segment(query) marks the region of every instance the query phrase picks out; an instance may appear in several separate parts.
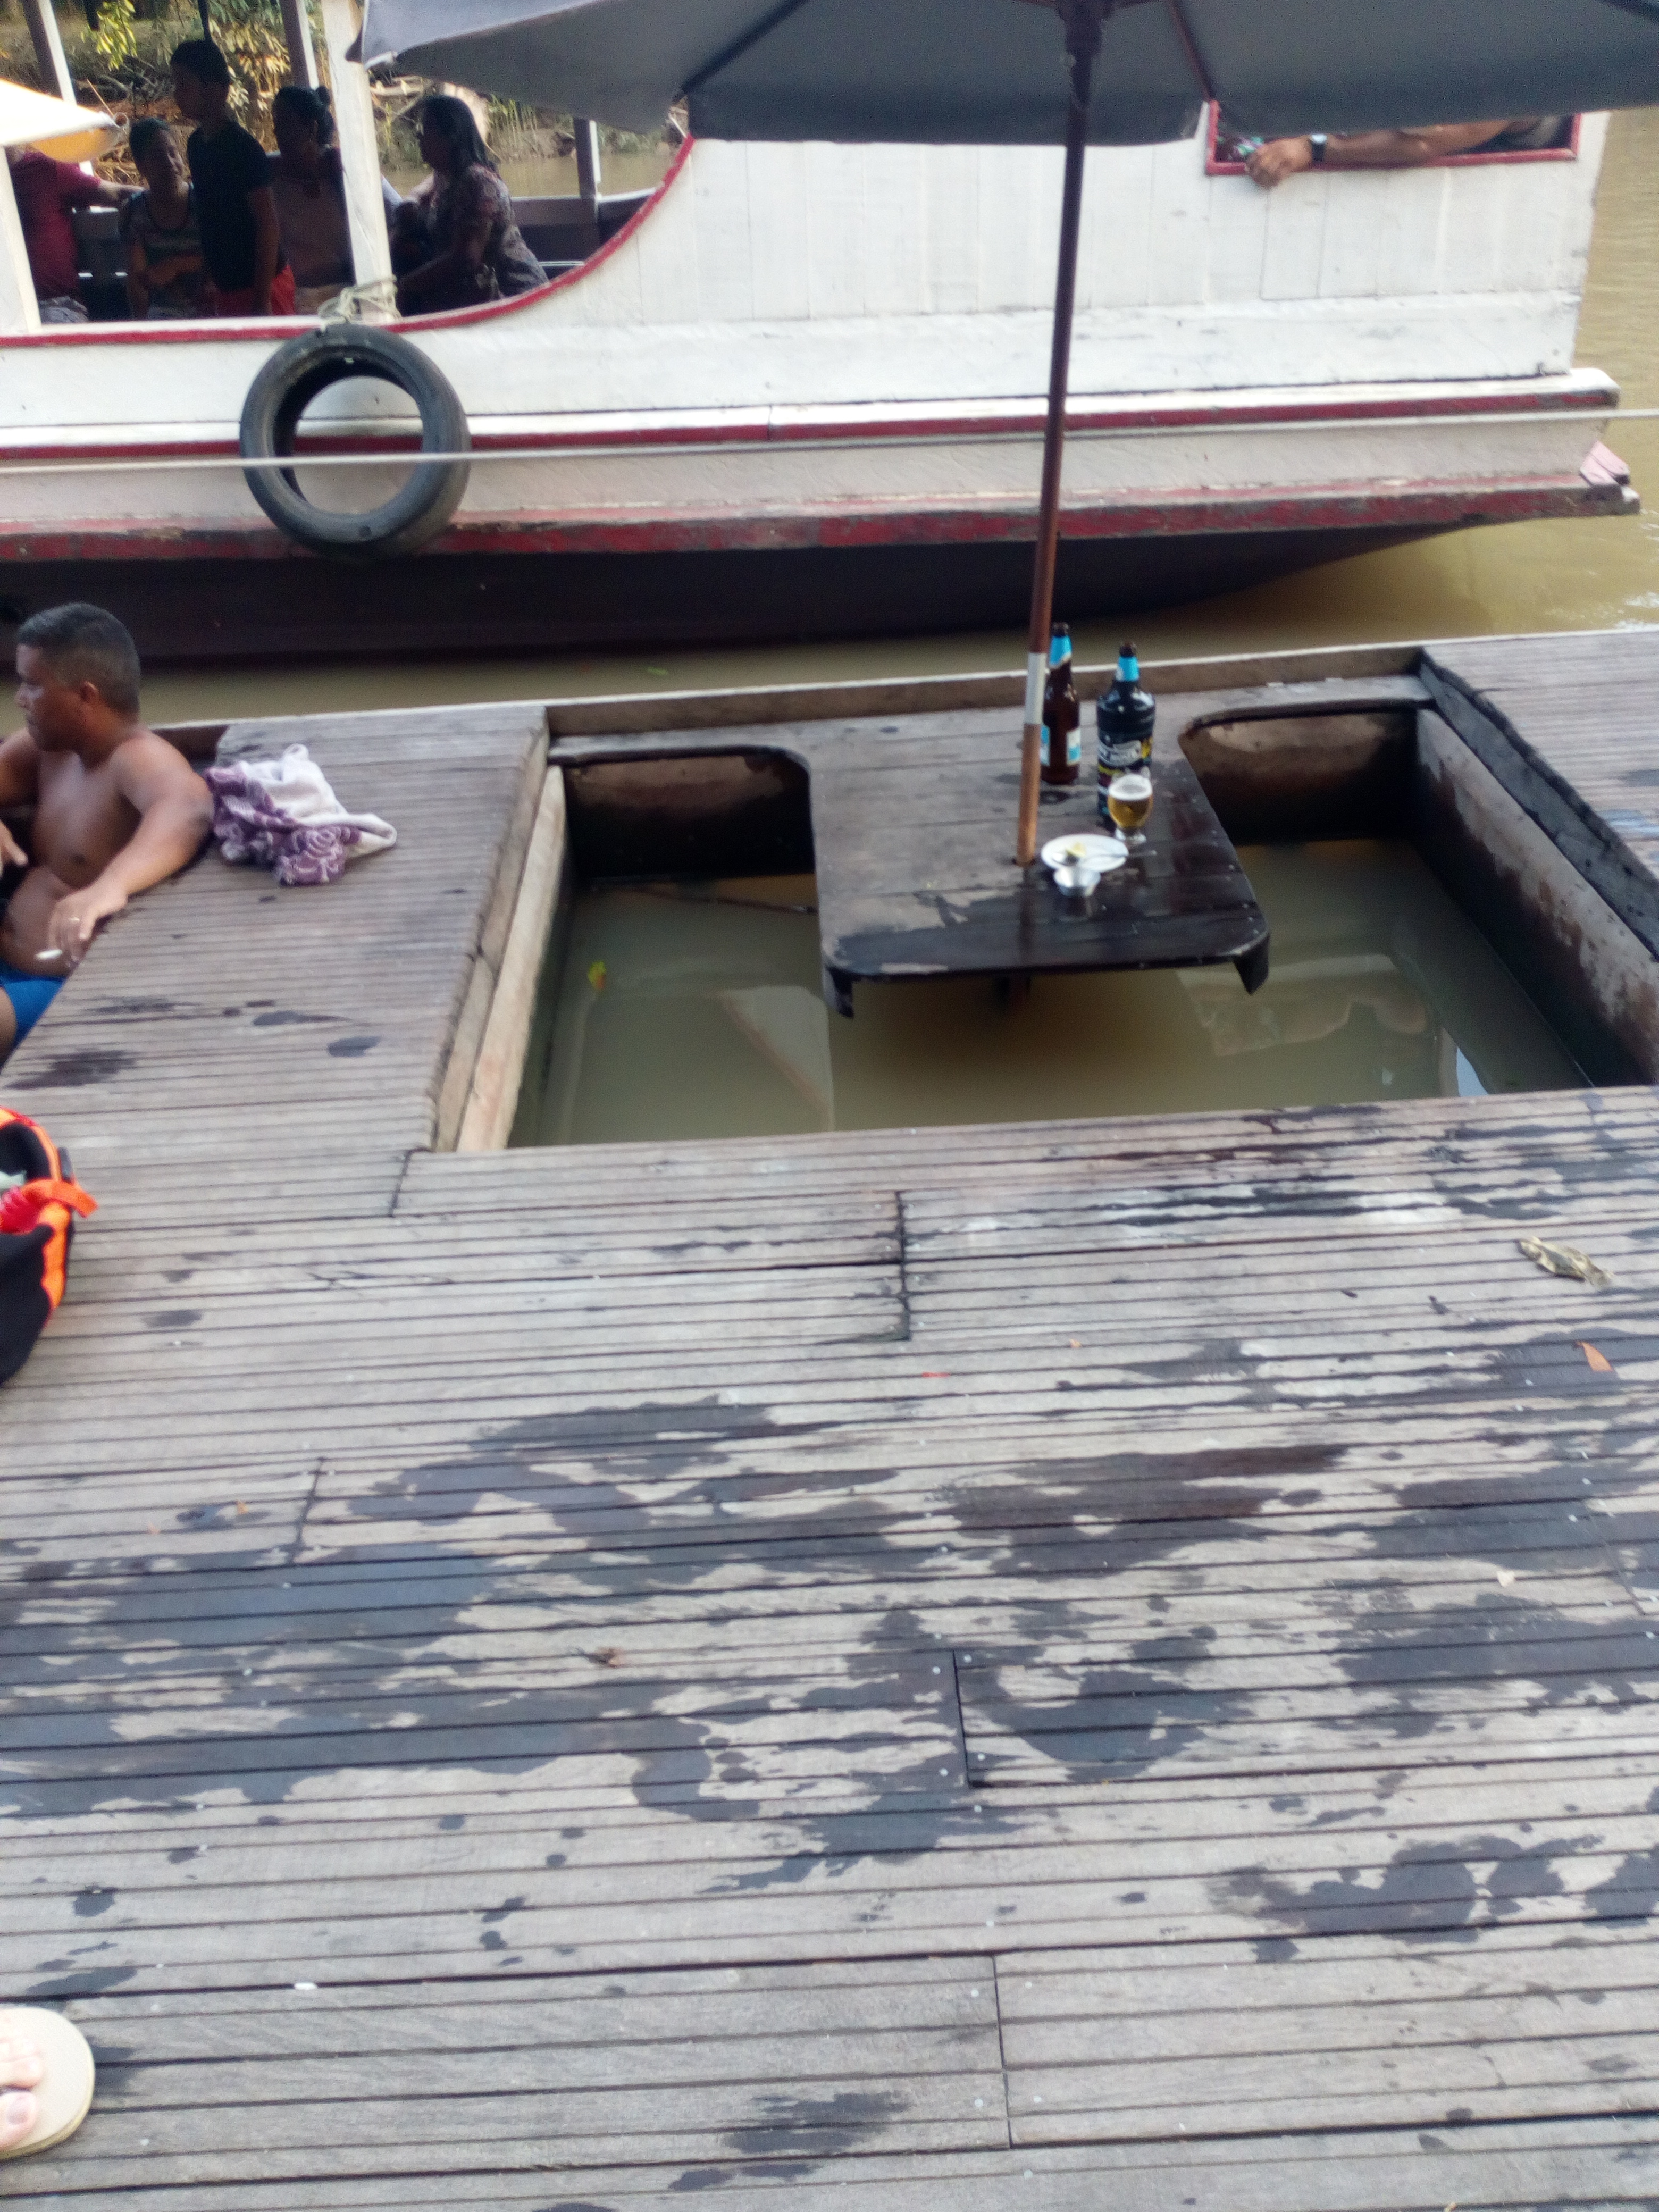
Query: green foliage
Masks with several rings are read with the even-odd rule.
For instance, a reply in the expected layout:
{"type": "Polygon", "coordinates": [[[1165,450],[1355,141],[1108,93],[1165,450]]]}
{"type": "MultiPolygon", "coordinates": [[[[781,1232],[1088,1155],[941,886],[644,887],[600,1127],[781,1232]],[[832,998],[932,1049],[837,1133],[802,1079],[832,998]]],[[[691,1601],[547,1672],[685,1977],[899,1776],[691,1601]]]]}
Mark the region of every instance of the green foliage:
{"type": "Polygon", "coordinates": [[[270,100],[289,78],[290,71],[279,0],[210,0],[211,33],[228,60],[233,75],[232,106],[243,121],[261,135],[268,135],[270,100]]]}
{"type": "MultiPolygon", "coordinates": [[[[200,33],[200,15],[194,0],[98,0],[95,27],[84,28],[75,15],[64,15],[61,24],[72,68],[105,103],[127,108],[134,117],[143,112],[169,113],[171,106],[167,58],[173,46],[200,33]]],[[[270,142],[270,100],[290,76],[280,0],[209,0],[211,32],[232,67],[232,110],[255,134],[270,142]]]]}
{"type": "Polygon", "coordinates": [[[138,27],[133,0],[100,0],[91,45],[100,64],[112,72],[125,73],[137,59],[140,46],[138,27]]]}

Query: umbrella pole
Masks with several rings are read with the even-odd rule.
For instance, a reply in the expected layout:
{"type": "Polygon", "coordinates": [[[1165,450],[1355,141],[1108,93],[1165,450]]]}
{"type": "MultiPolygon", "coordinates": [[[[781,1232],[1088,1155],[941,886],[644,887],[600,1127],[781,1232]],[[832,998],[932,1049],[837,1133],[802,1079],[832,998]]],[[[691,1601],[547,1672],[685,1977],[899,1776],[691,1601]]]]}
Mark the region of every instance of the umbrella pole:
{"type": "Polygon", "coordinates": [[[1018,865],[1029,866],[1036,851],[1042,703],[1048,669],[1059,526],[1059,508],[1087,129],[1094,63],[1101,45],[1103,21],[1111,0],[1072,0],[1064,9],[1071,80],[1056,292],[1030,631],[1017,848],[1018,865]]]}

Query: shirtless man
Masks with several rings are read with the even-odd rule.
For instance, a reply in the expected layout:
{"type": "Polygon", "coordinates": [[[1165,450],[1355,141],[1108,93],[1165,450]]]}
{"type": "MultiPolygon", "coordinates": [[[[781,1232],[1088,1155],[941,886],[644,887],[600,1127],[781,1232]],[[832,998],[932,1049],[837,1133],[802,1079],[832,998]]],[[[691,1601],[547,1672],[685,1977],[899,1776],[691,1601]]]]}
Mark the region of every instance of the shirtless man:
{"type": "Polygon", "coordinates": [[[33,804],[28,853],[0,823],[0,864],[26,870],[0,915],[0,1061],[39,1019],[65,975],[84,956],[98,927],[136,895],[177,872],[196,855],[210,829],[211,801],[205,785],[173,747],[138,722],[139,661],[131,634],[112,615],[88,605],[73,604],[42,611],[24,623],[17,633],[15,660],[26,727],[0,744],[0,810],[33,804]]]}

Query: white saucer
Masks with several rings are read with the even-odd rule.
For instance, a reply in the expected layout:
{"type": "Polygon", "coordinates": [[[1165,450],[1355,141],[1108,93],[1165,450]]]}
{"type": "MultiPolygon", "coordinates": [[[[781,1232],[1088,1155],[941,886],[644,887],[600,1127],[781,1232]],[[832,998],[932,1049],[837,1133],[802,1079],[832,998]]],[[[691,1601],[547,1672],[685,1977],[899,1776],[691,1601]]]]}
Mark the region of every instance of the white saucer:
{"type": "Polygon", "coordinates": [[[1042,848],[1041,857],[1044,865],[1051,870],[1072,861],[1085,863],[1104,875],[1127,865],[1127,849],[1121,839],[1109,835],[1079,833],[1052,839],[1042,848]]]}

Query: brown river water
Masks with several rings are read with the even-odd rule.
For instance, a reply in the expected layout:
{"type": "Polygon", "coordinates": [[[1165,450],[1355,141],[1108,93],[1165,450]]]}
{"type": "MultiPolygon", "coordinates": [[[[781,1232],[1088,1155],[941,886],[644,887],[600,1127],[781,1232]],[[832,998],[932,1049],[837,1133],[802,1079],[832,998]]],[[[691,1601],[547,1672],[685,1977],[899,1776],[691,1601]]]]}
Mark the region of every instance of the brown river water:
{"type": "MultiPolygon", "coordinates": [[[[860,988],[853,1022],[826,1012],[818,994],[811,880],[586,891],[577,900],[567,959],[545,977],[514,1142],[556,1143],[1213,1109],[1553,1087],[1582,1079],[1492,947],[1403,845],[1358,843],[1249,849],[1243,856],[1273,931],[1273,975],[1250,1000],[1229,970],[1044,980],[1018,1005],[980,981],[860,988]]],[[[1351,559],[1252,590],[1136,618],[1143,659],[1659,622],[1659,422],[1636,422],[1608,433],[1656,511],[1637,518],[1515,524],[1351,559]]],[[[159,673],[145,696],[153,719],[179,719],[1021,666],[1024,636],[1001,631],[866,642],[413,664],[351,664],[159,673]]],[[[1613,374],[1630,408],[1659,404],[1659,111],[1615,117],[1603,171],[1577,358],[1613,374]]],[[[1075,625],[1080,660],[1109,659],[1120,629],[1111,618],[1075,625]]]]}

